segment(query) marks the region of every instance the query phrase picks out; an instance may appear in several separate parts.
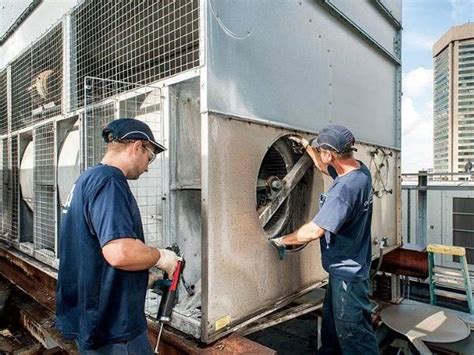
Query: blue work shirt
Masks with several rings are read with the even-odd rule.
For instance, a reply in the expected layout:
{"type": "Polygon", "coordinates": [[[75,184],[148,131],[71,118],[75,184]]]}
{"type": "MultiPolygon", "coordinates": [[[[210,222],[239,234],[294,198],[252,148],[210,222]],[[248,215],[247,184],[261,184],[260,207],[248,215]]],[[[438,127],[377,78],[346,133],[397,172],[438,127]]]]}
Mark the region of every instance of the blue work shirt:
{"type": "Polygon", "coordinates": [[[333,184],[326,193],[321,195],[320,202],[320,210],[312,221],[326,231],[324,237],[320,239],[323,267],[329,274],[348,281],[356,279],[367,278],[370,270],[371,256],[372,185],[370,172],[364,164],[359,161],[361,167],[339,177],[332,166],[328,171],[334,179],[333,184]]]}
{"type": "Polygon", "coordinates": [[[147,329],[144,307],[148,276],[148,271],[125,271],[114,268],[107,263],[102,253],[102,249],[109,241],[121,238],[136,238],[144,241],[143,231],[139,209],[125,177],[121,170],[114,167],[100,164],[84,172],[77,180],[70,193],[63,213],[59,243],[60,261],[57,285],[56,308],[56,325],[66,339],[76,339],[84,349],[92,349],[105,345],[132,339],[147,329]]]}

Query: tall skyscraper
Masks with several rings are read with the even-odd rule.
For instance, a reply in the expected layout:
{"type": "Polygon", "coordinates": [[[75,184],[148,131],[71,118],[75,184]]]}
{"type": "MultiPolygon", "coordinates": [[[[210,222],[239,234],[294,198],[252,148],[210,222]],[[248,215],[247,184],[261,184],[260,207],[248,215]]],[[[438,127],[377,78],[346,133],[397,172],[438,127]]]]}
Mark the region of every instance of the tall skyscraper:
{"type": "Polygon", "coordinates": [[[474,164],[474,22],[459,26],[453,27],[442,36],[433,46],[434,75],[434,101],[433,105],[434,115],[434,171],[439,172],[463,172],[470,161],[474,164]]]}

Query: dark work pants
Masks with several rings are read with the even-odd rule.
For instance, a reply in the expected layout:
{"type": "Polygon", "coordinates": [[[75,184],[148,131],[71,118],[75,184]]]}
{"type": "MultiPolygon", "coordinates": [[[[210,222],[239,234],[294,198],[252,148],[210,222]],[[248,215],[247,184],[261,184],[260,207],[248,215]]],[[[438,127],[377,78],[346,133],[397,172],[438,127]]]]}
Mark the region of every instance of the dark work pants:
{"type": "Polygon", "coordinates": [[[153,355],[154,353],[148,338],[147,331],[143,332],[131,340],[107,345],[94,350],[88,350],[82,349],[77,341],[75,341],[81,355],[153,355]]]}
{"type": "Polygon", "coordinates": [[[362,355],[379,354],[377,341],[373,332],[371,321],[371,313],[370,304],[368,296],[369,284],[369,279],[353,281],[344,281],[334,276],[330,276],[325,296],[323,308],[323,315],[321,333],[321,339],[322,345],[317,354],[353,354],[362,355]]]}

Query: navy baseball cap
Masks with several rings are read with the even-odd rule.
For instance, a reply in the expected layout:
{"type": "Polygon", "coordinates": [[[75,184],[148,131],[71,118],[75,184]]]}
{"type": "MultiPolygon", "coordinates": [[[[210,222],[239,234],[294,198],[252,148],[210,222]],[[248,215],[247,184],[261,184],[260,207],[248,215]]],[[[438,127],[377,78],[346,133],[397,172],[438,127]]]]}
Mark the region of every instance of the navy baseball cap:
{"type": "Polygon", "coordinates": [[[355,139],[352,133],[345,127],[340,125],[334,124],[330,124],[322,129],[316,139],[314,139],[311,145],[316,148],[323,148],[335,151],[338,153],[343,153],[358,150],[352,146],[355,144],[355,139]]]}
{"type": "Polygon", "coordinates": [[[102,132],[102,136],[105,142],[108,143],[115,140],[145,140],[150,142],[154,147],[154,153],[159,154],[167,149],[156,141],[150,128],[147,124],[139,120],[131,118],[121,118],[111,122],[105,126],[102,132]]]}

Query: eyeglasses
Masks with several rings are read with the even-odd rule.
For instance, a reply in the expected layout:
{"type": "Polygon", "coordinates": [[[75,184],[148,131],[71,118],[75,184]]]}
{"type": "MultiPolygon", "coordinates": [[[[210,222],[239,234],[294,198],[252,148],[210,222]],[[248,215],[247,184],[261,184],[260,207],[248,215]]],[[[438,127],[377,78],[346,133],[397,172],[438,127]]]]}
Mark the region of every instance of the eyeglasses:
{"type": "Polygon", "coordinates": [[[156,159],[156,155],[151,149],[144,145],[141,146],[147,151],[148,155],[148,164],[150,164],[156,159]]]}

